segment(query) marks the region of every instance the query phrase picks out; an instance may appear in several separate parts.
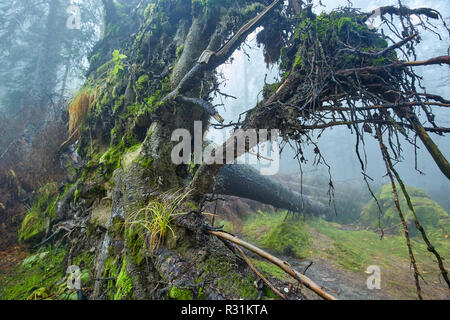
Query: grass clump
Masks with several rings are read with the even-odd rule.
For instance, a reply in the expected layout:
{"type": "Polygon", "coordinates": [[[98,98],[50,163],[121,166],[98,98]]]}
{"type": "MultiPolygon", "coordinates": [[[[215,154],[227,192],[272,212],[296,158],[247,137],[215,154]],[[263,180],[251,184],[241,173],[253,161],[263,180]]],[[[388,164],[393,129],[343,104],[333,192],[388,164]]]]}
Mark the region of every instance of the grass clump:
{"type": "MultiPolygon", "coordinates": [[[[368,230],[347,230],[340,225],[316,218],[310,218],[307,223],[310,226],[332,240],[332,245],[317,251],[318,255],[336,262],[345,269],[356,271],[364,271],[370,265],[379,265],[385,268],[396,268],[393,264],[394,261],[404,261],[405,265],[409,265],[409,256],[403,235],[387,235],[381,240],[379,234],[368,230]]],[[[412,239],[412,245],[416,258],[425,269],[430,270],[435,267],[433,260],[433,255],[427,251],[426,246],[421,240],[416,240],[412,239]]],[[[443,256],[449,256],[450,252],[450,247],[447,242],[443,241],[433,243],[443,256]]]]}
{"type": "Polygon", "coordinates": [[[149,202],[146,206],[130,216],[127,222],[129,226],[128,234],[136,234],[144,238],[143,244],[152,252],[159,248],[159,247],[163,242],[168,232],[174,232],[170,225],[171,221],[174,216],[179,215],[178,211],[182,203],[190,193],[184,193],[176,192],[174,193],[167,193],[162,195],[156,199],[149,202]]]}

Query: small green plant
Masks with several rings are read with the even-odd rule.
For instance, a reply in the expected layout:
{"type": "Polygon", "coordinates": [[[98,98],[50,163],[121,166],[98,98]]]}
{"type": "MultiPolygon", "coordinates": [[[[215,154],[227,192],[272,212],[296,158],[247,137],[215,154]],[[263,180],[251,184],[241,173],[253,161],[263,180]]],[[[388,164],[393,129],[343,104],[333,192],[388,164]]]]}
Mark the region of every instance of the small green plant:
{"type": "Polygon", "coordinates": [[[119,72],[124,70],[124,68],[122,65],[123,60],[127,58],[127,56],[123,54],[120,54],[119,50],[115,49],[112,54],[113,58],[114,67],[113,72],[114,75],[117,75],[119,72]]]}
{"type": "Polygon", "coordinates": [[[150,201],[145,207],[139,210],[129,218],[128,224],[132,227],[143,231],[143,235],[146,240],[143,245],[152,252],[157,250],[164,240],[169,230],[174,234],[174,232],[170,225],[171,221],[174,216],[184,214],[176,212],[180,209],[182,203],[190,193],[183,193],[177,191],[173,193],[166,193],[160,196],[155,200],[150,201]]]}

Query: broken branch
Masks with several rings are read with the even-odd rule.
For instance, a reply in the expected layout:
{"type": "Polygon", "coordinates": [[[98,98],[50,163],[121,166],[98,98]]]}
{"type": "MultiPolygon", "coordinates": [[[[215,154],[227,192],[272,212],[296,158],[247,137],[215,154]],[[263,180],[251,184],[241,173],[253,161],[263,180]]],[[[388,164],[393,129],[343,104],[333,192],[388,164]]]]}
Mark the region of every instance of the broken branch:
{"type": "Polygon", "coordinates": [[[329,300],[336,300],[338,299],[326,292],[309,278],[293,269],[287,262],[280,259],[255,246],[244,241],[236,237],[226,233],[218,231],[207,231],[211,234],[229,241],[235,244],[243,247],[257,254],[262,257],[281,268],[284,271],[293,277],[304,285],[311,290],[324,299],[329,300]]]}
{"type": "Polygon", "coordinates": [[[224,123],[224,120],[216,110],[213,105],[209,102],[208,101],[197,98],[193,98],[184,96],[178,96],[177,98],[185,102],[186,102],[198,105],[203,108],[206,112],[220,123],[224,123]]]}

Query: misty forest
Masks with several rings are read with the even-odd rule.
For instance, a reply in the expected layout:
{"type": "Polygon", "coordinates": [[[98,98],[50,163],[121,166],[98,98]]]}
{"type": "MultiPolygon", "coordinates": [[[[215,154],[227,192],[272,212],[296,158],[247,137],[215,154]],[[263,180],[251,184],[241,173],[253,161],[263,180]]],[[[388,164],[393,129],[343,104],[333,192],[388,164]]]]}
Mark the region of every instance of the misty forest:
{"type": "Polygon", "coordinates": [[[0,0],[0,261],[0,300],[359,300],[450,299],[450,220],[450,139],[450,8],[445,0],[27,0],[0,0]]]}

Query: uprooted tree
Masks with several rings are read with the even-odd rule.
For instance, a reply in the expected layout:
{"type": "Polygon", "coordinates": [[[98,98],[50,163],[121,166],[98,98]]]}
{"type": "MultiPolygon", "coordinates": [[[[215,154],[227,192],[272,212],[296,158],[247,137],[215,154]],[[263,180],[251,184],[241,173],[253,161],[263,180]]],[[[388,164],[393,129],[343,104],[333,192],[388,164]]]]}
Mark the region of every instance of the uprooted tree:
{"type": "MultiPolygon", "coordinates": [[[[439,23],[449,32],[439,12],[429,8],[412,9],[402,6],[383,7],[379,10],[383,22],[392,32],[388,35],[369,28],[365,22],[374,13],[345,8],[318,15],[313,12],[313,4],[300,1],[262,0],[229,1],[177,0],[120,1],[104,0],[105,35],[95,48],[90,60],[89,80],[70,106],[71,130],[61,150],[78,141],[78,152],[84,164],[63,194],[56,199],[50,223],[42,234],[46,235],[42,243],[52,240],[61,231],[79,235],[70,252],[73,256],[82,252],[94,238],[101,243],[95,254],[95,284],[91,298],[101,298],[105,288],[110,288],[108,277],[113,271],[113,262],[119,261],[133,288],[132,293],[120,291],[119,275],[115,284],[119,297],[159,298],[175,288],[194,287],[195,272],[188,271],[180,261],[187,261],[199,268],[219,257],[225,261],[234,260],[230,255],[204,249],[198,254],[199,247],[224,246],[210,234],[216,235],[230,248],[241,245],[286,268],[287,272],[325,298],[333,298],[303,276],[297,274],[277,259],[210,226],[202,212],[205,201],[211,201],[216,193],[245,197],[293,211],[317,214],[328,209],[314,200],[294,193],[245,166],[214,164],[193,168],[188,165],[176,165],[171,162],[171,152],[176,143],[171,141],[172,131],[181,128],[194,132],[194,121],[202,121],[205,131],[211,121],[218,122],[217,127],[234,127],[238,129],[279,129],[282,139],[296,148],[299,161],[305,161],[304,145],[315,145],[316,162],[326,164],[311,133],[336,126],[346,126],[356,134],[356,149],[365,181],[366,162],[360,147],[369,135],[378,140],[383,161],[391,181],[413,268],[419,299],[421,295],[419,274],[398,200],[397,184],[408,200],[406,189],[393,164],[400,158],[400,135],[417,148],[415,137],[420,139],[444,175],[450,179],[450,165],[429,134],[447,134],[450,129],[439,126],[432,109],[450,107],[450,101],[425,90],[414,68],[435,64],[450,65],[450,56],[431,57],[425,61],[416,61],[415,47],[421,40],[420,32],[430,29],[442,38],[434,23],[439,23]],[[226,62],[254,30],[259,30],[257,39],[263,45],[267,64],[280,62],[282,81],[264,87],[264,99],[255,106],[249,106],[243,117],[230,124],[221,124],[222,118],[211,103],[213,95],[220,95],[218,67],[226,62]],[[154,212],[151,205],[169,197],[167,190],[182,189],[185,195],[178,209],[189,213],[172,219],[176,235],[169,233],[163,249],[149,244],[140,214],[154,212]],[[99,234],[85,231],[93,216],[104,209],[109,214],[107,219],[96,224],[103,231],[99,234]],[[411,16],[418,16],[420,23],[413,23],[411,16]],[[123,244],[123,250],[117,247],[117,241],[123,244]],[[418,117],[419,109],[425,117],[418,117]],[[182,267],[174,267],[178,261],[182,267]]],[[[442,259],[433,247],[420,224],[420,217],[416,216],[416,225],[429,249],[436,257],[444,280],[450,285],[442,259]]],[[[226,150],[235,146],[235,139],[231,139],[212,154],[225,162],[226,150]]],[[[263,141],[248,141],[245,153],[263,141]]],[[[214,298],[212,287],[207,284],[201,288],[214,298]]],[[[243,155],[236,151],[234,158],[243,155]]],[[[206,278],[213,276],[206,271],[206,278]]]]}

